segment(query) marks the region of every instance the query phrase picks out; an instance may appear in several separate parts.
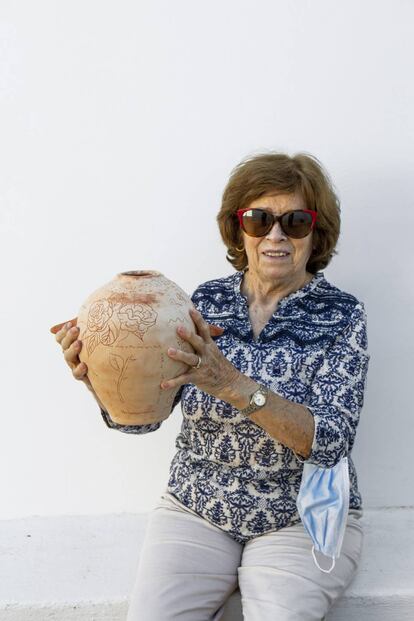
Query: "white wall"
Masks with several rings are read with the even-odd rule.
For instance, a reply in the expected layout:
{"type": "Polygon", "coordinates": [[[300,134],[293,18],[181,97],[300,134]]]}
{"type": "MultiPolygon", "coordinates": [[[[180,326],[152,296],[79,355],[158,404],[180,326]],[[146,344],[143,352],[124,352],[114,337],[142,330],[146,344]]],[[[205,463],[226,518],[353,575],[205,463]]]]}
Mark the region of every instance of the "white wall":
{"type": "Polygon", "coordinates": [[[408,0],[331,2],[327,0],[266,1],[214,0],[207,3],[190,0],[107,1],[1,0],[0,13],[0,179],[1,351],[0,518],[36,515],[81,514],[149,510],[165,487],[181,416],[179,408],[157,433],[138,438],[106,429],[95,404],[83,385],[74,381],[48,327],[74,316],[86,295],[122,270],[156,268],[190,292],[202,281],[232,273],[214,221],[230,170],[246,155],[269,149],[310,152],[318,157],[330,172],[342,201],[343,226],[339,254],[325,271],[327,279],[365,301],[368,313],[371,358],[367,394],[354,453],[365,506],[414,505],[414,490],[410,479],[414,425],[412,406],[412,260],[414,87],[412,76],[414,4],[408,0]]]}

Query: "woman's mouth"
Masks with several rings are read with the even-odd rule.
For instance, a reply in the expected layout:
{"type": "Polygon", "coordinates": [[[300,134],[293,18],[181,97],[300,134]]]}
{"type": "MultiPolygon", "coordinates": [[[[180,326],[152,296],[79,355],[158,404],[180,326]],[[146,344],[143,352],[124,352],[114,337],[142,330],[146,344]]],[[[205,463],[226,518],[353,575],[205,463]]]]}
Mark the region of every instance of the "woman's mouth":
{"type": "Polygon", "coordinates": [[[288,258],[290,254],[289,252],[277,251],[269,251],[261,253],[264,255],[264,256],[272,260],[282,260],[288,258]]]}

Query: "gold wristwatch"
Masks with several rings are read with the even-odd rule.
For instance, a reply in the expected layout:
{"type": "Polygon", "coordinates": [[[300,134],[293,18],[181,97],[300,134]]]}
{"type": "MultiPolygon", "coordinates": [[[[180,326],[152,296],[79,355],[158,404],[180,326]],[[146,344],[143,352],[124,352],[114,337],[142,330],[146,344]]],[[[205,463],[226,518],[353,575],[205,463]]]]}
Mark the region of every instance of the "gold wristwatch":
{"type": "Polygon", "coordinates": [[[261,385],[256,391],[251,394],[248,406],[242,410],[239,412],[244,415],[248,415],[265,406],[267,401],[270,390],[266,387],[261,385]]]}

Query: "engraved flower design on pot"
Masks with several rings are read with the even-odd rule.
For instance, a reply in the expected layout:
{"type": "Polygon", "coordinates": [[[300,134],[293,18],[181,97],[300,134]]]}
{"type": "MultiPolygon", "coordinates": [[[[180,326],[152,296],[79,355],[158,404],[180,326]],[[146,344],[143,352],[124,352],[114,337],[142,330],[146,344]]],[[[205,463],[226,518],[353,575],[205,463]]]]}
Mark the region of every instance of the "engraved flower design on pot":
{"type": "Polygon", "coordinates": [[[88,316],[88,329],[93,332],[99,331],[103,330],[105,326],[113,314],[113,310],[111,304],[105,299],[100,299],[92,304],[89,311],[88,316]]]}
{"type": "Polygon", "coordinates": [[[144,335],[151,327],[155,325],[157,318],[157,313],[150,305],[143,303],[136,304],[125,304],[118,310],[118,315],[120,322],[121,330],[126,330],[135,334],[142,340],[144,335]]]}
{"type": "Polygon", "coordinates": [[[94,302],[89,309],[87,321],[87,329],[84,338],[87,347],[88,355],[91,355],[100,342],[105,345],[110,345],[114,343],[117,338],[119,331],[114,320],[113,311],[113,307],[110,302],[104,298],[94,302]]]}

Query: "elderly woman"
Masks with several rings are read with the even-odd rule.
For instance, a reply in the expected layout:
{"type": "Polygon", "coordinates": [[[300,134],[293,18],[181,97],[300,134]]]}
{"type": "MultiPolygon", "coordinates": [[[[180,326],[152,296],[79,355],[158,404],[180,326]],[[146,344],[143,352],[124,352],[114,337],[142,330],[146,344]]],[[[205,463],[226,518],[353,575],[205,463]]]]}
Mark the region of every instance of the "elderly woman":
{"type": "MultiPolygon", "coordinates": [[[[162,383],[162,388],[180,387],[174,405],[181,401],[183,424],[176,441],[177,451],[171,464],[168,486],[150,517],[128,615],[128,621],[189,621],[220,620],[227,596],[239,585],[245,621],[320,621],[348,586],[358,568],[363,540],[362,502],[351,454],[363,401],[368,359],[364,303],[326,281],[322,271],[334,255],[340,227],[340,204],[326,172],[316,158],[303,154],[266,153],[243,160],[233,171],[224,192],[218,219],[221,235],[228,251],[227,258],[236,271],[231,275],[202,283],[192,295],[194,331],[178,328],[179,336],[193,345],[194,355],[170,348],[167,355],[190,365],[187,373],[162,383]],[[345,462],[349,482],[341,553],[331,573],[317,567],[312,558],[312,541],[298,513],[297,499],[306,463],[332,471],[345,462]],[[210,324],[223,328],[220,336],[211,336],[210,324]]],[[[86,366],[79,361],[80,342],[76,340],[77,328],[63,328],[57,335],[74,376],[88,384],[86,366]]],[[[129,433],[145,433],[157,430],[160,425],[122,426],[112,422],[100,403],[102,416],[109,427],[129,433]]],[[[324,529],[334,528],[335,499],[324,529]]],[[[326,557],[318,556],[321,567],[326,557]]]]}

